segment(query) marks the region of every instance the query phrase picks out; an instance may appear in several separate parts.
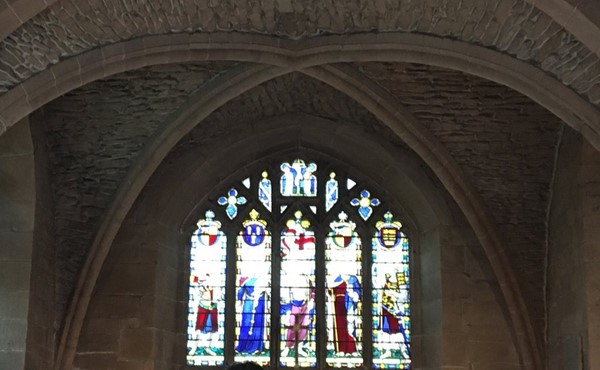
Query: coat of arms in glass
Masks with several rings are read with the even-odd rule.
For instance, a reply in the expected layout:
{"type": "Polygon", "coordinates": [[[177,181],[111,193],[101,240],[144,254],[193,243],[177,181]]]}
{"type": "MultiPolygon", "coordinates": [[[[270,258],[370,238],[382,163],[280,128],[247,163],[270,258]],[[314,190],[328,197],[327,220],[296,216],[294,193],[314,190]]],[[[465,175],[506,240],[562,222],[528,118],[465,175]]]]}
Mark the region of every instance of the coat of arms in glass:
{"type": "MultiPolygon", "coordinates": [[[[292,368],[309,368],[324,365],[336,368],[360,368],[411,369],[411,350],[409,244],[401,224],[390,212],[378,213],[376,208],[386,205],[342,171],[317,172],[317,162],[297,158],[291,161],[283,161],[229,185],[226,195],[216,197],[217,201],[206,205],[208,209],[192,234],[190,248],[190,274],[187,337],[187,364],[191,366],[222,366],[233,361],[252,360],[262,365],[292,368]],[[225,325],[232,325],[226,337],[225,325]],[[241,220],[236,220],[239,214],[247,215],[241,220]],[[273,183],[269,174],[280,180],[273,183]],[[318,259],[324,268],[317,270],[318,259]],[[244,205],[251,207],[245,214],[244,205]]],[[[318,168],[332,168],[329,164],[320,163],[318,168]]]]}

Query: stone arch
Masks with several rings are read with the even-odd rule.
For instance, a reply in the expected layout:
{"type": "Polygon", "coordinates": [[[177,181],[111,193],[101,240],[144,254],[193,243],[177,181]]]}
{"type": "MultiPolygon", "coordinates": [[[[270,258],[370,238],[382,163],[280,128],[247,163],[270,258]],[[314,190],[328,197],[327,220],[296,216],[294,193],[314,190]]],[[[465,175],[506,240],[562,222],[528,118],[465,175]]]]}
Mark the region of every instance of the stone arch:
{"type": "MultiPolygon", "coordinates": [[[[544,1],[526,0],[554,19],[559,24],[583,42],[586,46],[600,56],[600,42],[596,36],[600,31],[599,25],[600,21],[597,16],[588,10],[595,10],[595,5],[593,0],[585,1],[581,1],[576,4],[568,0],[548,0],[544,1]]],[[[19,27],[35,16],[44,11],[58,1],[56,0],[46,0],[42,2],[30,0],[16,0],[6,4],[6,5],[0,12],[0,18],[2,26],[0,28],[0,40],[4,39],[19,27]]]]}
{"type": "Polygon", "coordinates": [[[507,302],[516,332],[516,339],[525,363],[533,364],[534,368],[542,368],[542,361],[538,343],[517,281],[493,221],[478,195],[463,178],[460,168],[451,158],[450,154],[421,128],[414,117],[395,102],[394,99],[376,85],[367,80],[355,75],[352,70],[326,66],[324,67],[305,70],[308,75],[323,81],[342,91],[365,107],[383,122],[424,160],[434,172],[457,203],[477,236],[500,284],[503,297],[507,302]]]}
{"type": "MultiPolygon", "coordinates": [[[[179,156],[155,173],[129,216],[127,228],[131,230],[136,227],[136,223],[155,225],[171,234],[164,238],[152,233],[151,238],[179,244],[179,251],[187,245],[189,226],[202,210],[194,208],[217,183],[228,183],[229,177],[220,177],[224,172],[229,174],[252,164],[271,154],[273,147],[277,153],[287,144],[297,142],[299,136],[306,140],[314,140],[312,145],[303,146],[333,156],[378,179],[383,177],[372,167],[370,159],[360,155],[361,151],[347,149],[365,146],[363,134],[334,125],[330,121],[312,116],[292,114],[288,116],[273,118],[264,125],[272,128],[262,134],[247,129],[232,139],[232,146],[222,147],[195,148],[184,156],[179,156]],[[282,138],[282,131],[290,139],[276,146],[274,138],[282,138]],[[217,150],[214,157],[208,158],[204,153],[217,150]],[[240,154],[234,157],[229,152],[240,154]],[[178,176],[185,172],[184,179],[178,176]],[[323,134],[330,134],[326,140],[323,134]],[[194,162],[196,167],[189,168],[194,162]],[[337,144],[331,145],[334,140],[337,144]]],[[[418,249],[427,250],[420,264],[420,276],[440,279],[439,263],[441,242],[433,235],[438,226],[452,224],[455,216],[449,208],[447,196],[427,174],[423,173],[416,155],[409,152],[391,152],[388,146],[383,145],[374,149],[376,157],[381,158],[391,172],[383,186],[391,190],[406,213],[407,219],[420,240],[418,249]]],[[[421,351],[440,346],[441,338],[434,333],[441,328],[441,306],[437,306],[440,286],[429,286],[424,294],[429,309],[421,313],[421,320],[429,322],[432,326],[420,329],[423,342],[421,351]]],[[[173,321],[171,310],[166,317],[158,302],[152,313],[145,313],[168,323],[169,328],[160,326],[159,330],[167,332],[163,339],[158,340],[165,349],[181,347],[183,338],[177,326],[178,320],[173,321]]],[[[177,290],[172,289],[178,278],[161,270],[147,275],[169,280],[155,293],[167,302],[178,302],[180,308],[184,294],[180,281],[177,290]]],[[[164,248],[165,260],[174,261],[164,269],[187,265],[184,257],[176,248],[170,249],[164,248]]],[[[422,367],[438,368],[441,360],[432,355],[422,367]]],[[[117,256],[123,252],[118,243],[131,243],[132,234],[117,241],[117,256]]],[[[171,357],[167,366],[181,365],[184,356],[179,361],[171,357]]],[[[112,282],[119,278],[112,276],[118,269],[110,268],[112,282]]],[[[185,282],[184,271],[179,270],[178,275],[185,282]]],[[[147,330],[139,330],[147,335],[151,333],[147,330]]],[[[153,259],[152,268],[158,264],[153,259]]]]}
{"type": "Polygon", "coordinates": [[[600,113],[598,109],[558,81],[532,65],[487,48],[452,40],[423,35],[394,33],[384,34],[363,34],[347,36],[331,36],[300,41],[282,40],[273,37],[233,33],[188,35],[176,34],[146,37],[105,46],[63,61],[36,75],[0,97],[0,134],[20,119],[46,103],[71,90],[98,79],[129,70],[157,64],[207,60],[245,61],[270,64],[297,71],[313,66],[339,62],[393,61],[427,64],[466,72],[507,86],[529,97],[556,115],[581,134],[597,148],[600,148],[600,113]]]}
{"type": "MultiPolygon", "coordinates": [[[[57,365],[59,369],[71,363],[75,352],[77,338],[99,272],[122,221],[145,184],[172,147],[193,127],[215,109],[237,95],[273,77],[287,73],[286,69],[279,67],[267,67],[259,65],[245,69],[241,68],[221,77],[229,83],[224,87],[218,83],[212,84],[216,89],[197,92],[197,98],[192,97],[193,104],[186,107],[180,114],[156,140],[147,147],[145,154],[129,174],[129,179],[123,182],[129,186],[120,189],[112,206],[108,211],[84,266],[75,294],[76,299],[71,305],[60,345],[57,365]]],[[[468,219],[485,248],[487,256],[493,266],[509,308],[524,363],[535,368],[541,368],[541,359],[536,339],[523,304],[518,285],[512,273],[494,226],[481,202],[471,197],[476,192],[470,188],[455,165],[451,165],[449,156],[443,155],[443,148],[414,124],[407,128],[406,123],[415,121],[399,112],[395,104],[380,91],[362,91],[370,87],[347,76],[345,80],[328,80],[330,84],[337,87],[344,86],[344,91],[369,109],[420,155],[445,185],[468,219]]],[[[311,73],[323,80],[327,80],[324,75],[331,74],[331,70],[321,70],[314,68],[311,73]]]]}

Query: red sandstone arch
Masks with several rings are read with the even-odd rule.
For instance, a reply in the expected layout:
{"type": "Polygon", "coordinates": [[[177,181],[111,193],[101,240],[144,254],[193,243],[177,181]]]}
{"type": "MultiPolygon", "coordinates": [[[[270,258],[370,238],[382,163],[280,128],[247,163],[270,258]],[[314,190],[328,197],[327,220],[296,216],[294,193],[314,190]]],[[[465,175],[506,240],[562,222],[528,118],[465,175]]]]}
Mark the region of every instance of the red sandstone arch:
{"type": "MultiPolygon", "coordinates": [[[[518,286],[491,218],[474,190],[463,177],[460,169],[437,141],[416,123],[415,119],[399,108],[393,97],[369,82],[332,66],[326,67],[313,67],[302,71],[327,83],[353,98],[388,126],[429,165],[459,205],[483,246],[493,268],[507,303],[515,329],[519,349],[525,365],[538,369],[542,369],[542,362],[535,336],[518,286]]],[[[240,67],[220,76],[199,92],[190,97],[189,101],[194,103],[185,106],[178,116],[148,145],[124,181],[111,206],[107,211],[84,266],[69,310],[58,353],[57,369],[71,369],[79,334],[97,277],[122,221],[146,183],[172,147],[199,122],[220,106],[242,93],[270,79],[295,70],[300,67],[270,67],[263,65],[254,65],[250,67],[240,67]]]]}

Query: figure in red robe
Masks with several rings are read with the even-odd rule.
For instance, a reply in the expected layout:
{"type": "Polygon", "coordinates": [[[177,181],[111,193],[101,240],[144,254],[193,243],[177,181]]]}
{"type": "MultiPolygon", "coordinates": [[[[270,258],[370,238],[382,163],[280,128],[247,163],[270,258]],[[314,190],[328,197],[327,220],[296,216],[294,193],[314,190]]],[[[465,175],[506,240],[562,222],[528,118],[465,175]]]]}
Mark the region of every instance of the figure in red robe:
{"type": "Polygon", "coordinates": [[[356,276],[351,276],[347,279],[343,279],[339,275],[334,282],[338,284],[330,288],[330,293],[332,297],[334,316],[334,326],[333,331],[334,337],[335,351],[339,353],[350,354],[357,353],[356,336],[356,331],[354,326],[356,311],[360,295],[360,285],[356,276]]]}

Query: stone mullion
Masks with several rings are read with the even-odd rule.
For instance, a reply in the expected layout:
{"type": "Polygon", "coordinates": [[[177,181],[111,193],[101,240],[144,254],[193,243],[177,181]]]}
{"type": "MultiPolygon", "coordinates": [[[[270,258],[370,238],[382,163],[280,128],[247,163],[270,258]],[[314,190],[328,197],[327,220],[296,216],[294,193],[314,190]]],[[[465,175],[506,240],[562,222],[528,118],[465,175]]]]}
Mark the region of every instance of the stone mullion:
{"type": "Polygon", "coordinates": [[[325,239],[327,234],[324,227],[318,227],[315,232],[316,242],[315,270],[316,272],[315,284],[316,324],[316,351],[317,365],[319,369],[326,369],[327,344],[327,324],[325,307],[326,303],[325,299],[326,289],[325,285],[326,275],[325,250],[325,239]]]}
{"type": "Polygon", "coordinates": [[[280,329],[281,325],[280,308],[280,287],[281,265],[280,249],[282,227],[281,222],[273,225],[272,232],[271,271],[271,314],[270,337],[270,350],[271,368],[278,368],[280,349],[280,329]]]}
{"type": "Polygon", "coordinates": [[[236,242],[238,230],[237,231],[234,224],[227,228],[226,234],[227,236],[227,256],[233,256],[233,258],[227,258],[226,265],[226,292],[225,315],[225,327],[224,356],[225,364],[230,364],[234,362],[235,350],[235,328],[237,324],[236,319],[236,279],[237,259],[236,242]]]}
{"type": "Polygon", "coordinates": [[[362,269],[362,302],[363,300],[362,311],[363,357],[364,362],[363,365],[365,369],[369,369],[373,367],[373,317],[372,315],[373,297],[372,293],[374,288],[372,277],[372,236],[369,230],[371,229],[367,227],[362,230],[360,235],[362,246],[362,259],[361,263],[362,269]]]}

